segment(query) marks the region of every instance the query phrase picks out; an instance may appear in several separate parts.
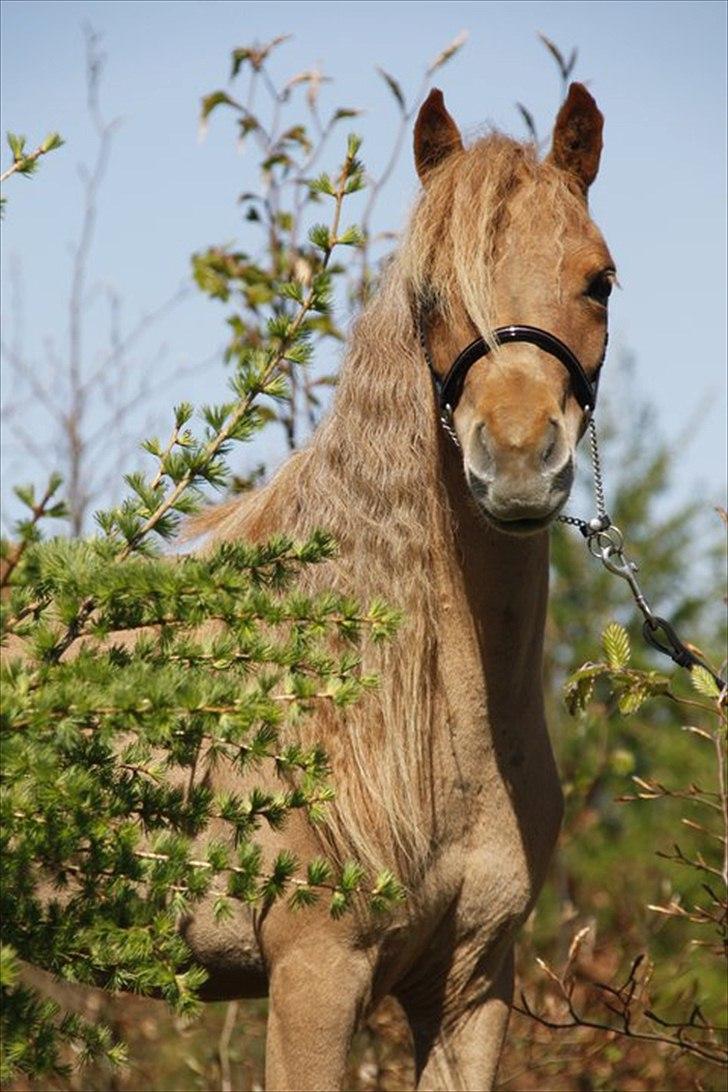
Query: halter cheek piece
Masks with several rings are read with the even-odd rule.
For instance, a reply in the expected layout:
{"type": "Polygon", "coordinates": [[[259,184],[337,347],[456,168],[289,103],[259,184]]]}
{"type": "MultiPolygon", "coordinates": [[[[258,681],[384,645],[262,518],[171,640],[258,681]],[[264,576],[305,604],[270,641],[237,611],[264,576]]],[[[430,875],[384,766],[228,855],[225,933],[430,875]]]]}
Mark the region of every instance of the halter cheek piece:
{"type": "MultiPolygon", "coordinates": [[[[497,345],[519,342],[532,344],[558,359],[569,372],[573,394],[586,416],[590,417],[595,407],[598,389],[599,375],[606,351],[606,337],[602,354],[593,383],[587,376],[579,360],[567,345],[554,335],[538,327],[520,324],[500,327],[493,331],[493,338],[497,345]]],[[[420,337],[436,391],[441,417],[445,425],[451,426],[452,416],[461,396],[465,379],[470,369],[476,362],[489,354],[492,346],[482,338],[477,338],[459,354],[444,377],[439,377],[434,368],[424,334],[424,328],[420,324],[420,337]]]]}

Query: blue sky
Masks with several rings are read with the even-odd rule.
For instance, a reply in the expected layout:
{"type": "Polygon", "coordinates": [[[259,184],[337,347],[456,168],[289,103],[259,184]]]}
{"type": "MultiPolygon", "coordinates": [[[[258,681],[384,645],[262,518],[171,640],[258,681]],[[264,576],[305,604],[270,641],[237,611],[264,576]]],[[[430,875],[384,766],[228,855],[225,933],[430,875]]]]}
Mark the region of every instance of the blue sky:
{"type": "MultiPolygon", "coordinates": [[[[2,7],[2,125],[36,142],[50,129],[60,130],[67,144],[44,162],[35,180],[12,179],[3,188],[9,202],[1,233],[4,336],[15,330],[9,271],[20,264],[24,286],[24,350],[41,375],[49,335],[64,345],[71,247],[81,219],[80,163],[92,160],[94,144],[85,109],[83,23],[101,33],[107,60],[101,95],[106,117],[122,117],[99,203],[98,229],[91,256],[92,278],[117,290],[128,324],[170,295],[189,274],[189,256],[194,249],[246,237],[235,198],[255,180],[253,158],[236,150],[232,123],[214,116],[206,141],[198,140],[197,123],[200,96],[226,84],[231,48],[288,32],[294,37],[279,49],[271,68],[276,79],[288,77],[318,62],[334,82],[323,89],[324,102],[366,107],[352,125],[364,137],[363,158],[376,172],[387,155],[397,119],[391,95],[374,70],[377,64],[395,74],[409,96],[418,85],[423,68],[461,29],[470,31],[466,47],[437,76],[450,110],[466,133],[488,123],[523,136],[515,101],[526,103],[545,135],[559,106],[559,80],[536,34],[541,30],[566,50],[579,46],[576,76],[588,82],[606,117],[604,157],[590,203],[617,261],[622,289],[613,299],[611,348],[613,359],[626,350],[635,357],[634,373],[607,368],[603,388],[613,402],[647,393],[656,404],[660,433],[678,438],[692,422],[680,486],[683,496],[697,492],[710,504],[721,502],[725,476],[726,321],[725,192],[726,6],[721,2],[580,2],[294,2],[236,3],[225,0],[69,2],[37,0],[4,0],[2,7]]],[[[150,369],[163,343],[167,361],[194,366],[225,342],[224,308],[193,294],[139,346],[130,366],[150,369]]],[[[380,208],[378,227],[399,226],[417,190],[409,153],[403,156],[380,208]]],[[[212,399],[223,387],[222,369],[208,368],[150,406],[147,418],[165,422],[171,396],[212,399]]],[[[29,466],[11,440],[6,442],[7,478],[22,479],[29,466]]],[[[102,311],[89,322],[89,354],[108,336],[102,311]]],[[[42,440],[44,420],[31,409],[28,423],[42,440]]]]}

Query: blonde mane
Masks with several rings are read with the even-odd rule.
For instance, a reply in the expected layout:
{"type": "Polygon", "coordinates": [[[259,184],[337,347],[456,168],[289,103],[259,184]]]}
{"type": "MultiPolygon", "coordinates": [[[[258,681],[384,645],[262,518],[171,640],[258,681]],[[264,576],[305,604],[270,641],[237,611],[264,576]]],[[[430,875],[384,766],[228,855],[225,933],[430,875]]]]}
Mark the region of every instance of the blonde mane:
{"type": "Polygon", "coordinates": [[[368,651],[364,668],[380,676],[380,690],[341,715],[329,714],[303,721],[300,732],[323,743],[330,758],[337,799],[328,811],[326,840],[336,857],[354,856],[372,871],[388,865],[412,887],[426,866],[433,834],[431,745],[438,667],[435,560],[454,570],[458,563],[446,491],[442,481],[439,427],[430,380],[413,325],[413,301],[427,296],[445,316],[462,304],[482,335],[488,337],[493,325],[489,304],[503,230],[508,230],[512,194],[538,193],[538,200],[518,204],[532,211],[535,226],[547,203],[557,219],[584,207],[558,170],[538,161],[535,150],[495,133],[465,151],[454,152],[433,174],[414,211],[409,226],[377,294],[356,323],[342,370],[333,409],[306,449],[294,455],[266,486],[250,496],[210,510],[196,523],[198,532],[212,531],[215,539],[262,538],[278,530],[302,538],[316,528],[326,528],[338,542],[338,557],[308,573],[309,590],[332,588],[352,595],[365,604],[376,596],[402,609],[404,621],[394,642],[368,651]]]}

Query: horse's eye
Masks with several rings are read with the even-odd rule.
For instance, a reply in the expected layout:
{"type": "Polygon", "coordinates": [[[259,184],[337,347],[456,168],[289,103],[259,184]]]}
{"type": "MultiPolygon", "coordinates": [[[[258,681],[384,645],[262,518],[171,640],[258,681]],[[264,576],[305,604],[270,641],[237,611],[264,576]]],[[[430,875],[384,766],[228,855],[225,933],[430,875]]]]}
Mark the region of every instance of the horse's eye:
{"type": "Polygon", "coordinates": [[[606,307],[610,295],[615,281],[615,270],[611,269],[607,269],[602,271],[592,278],[587,287],[585,295],[602,306],[606,307]]]}

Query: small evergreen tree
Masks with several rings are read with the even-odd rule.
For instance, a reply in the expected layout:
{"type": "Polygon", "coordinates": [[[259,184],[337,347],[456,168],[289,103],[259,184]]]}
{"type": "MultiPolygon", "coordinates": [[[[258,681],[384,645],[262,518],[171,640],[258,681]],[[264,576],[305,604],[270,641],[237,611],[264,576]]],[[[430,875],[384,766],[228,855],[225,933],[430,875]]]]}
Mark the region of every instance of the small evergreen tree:
{"type": "Polygon", "coordinates": [[[388,907],[401,896],[391,874],[367,878],[353,861],[336,874],[325,860],[299,862],[286,851],[264,863],[254,837],[262,820],[278,828],[292,809],[303,809],[314,823],[333,792],[322,750],[280,744],[280,727],[327,701],[343,706],[377,683],[358,669],[360,641],[386,639],[396,624],[396,615],[381,602],[362,606],[335,594],[306,598],[295,590],[300,569],[330,557],[336,546],[323,531],[302,544],[280,537],[263,544],[222,544],[204,556],[164,557],[159,547],[202,502],[204,485],[223,487],[230,477],[225,458],[233,442],[250,441],[268,419],[260,401],[288,395],[283,364],[307,365],[314,317],[329,314],[331,281],[328,266],[335,247],[356,242],[356,229],[340,227],[344,199],[363,184],[356,137],[350,137],[345,161],[335,180],[311,184],[334,204],[331,226],[311,229],[311,245],[320,254],[315,273],[303,283],[294,277],[276,282],[277,296],[293,304],[272,317],[256,343],[237,352],[229,402],[202,410],[203,432],[193,434],[190,405],[178,406],[168,443],[149,440],[144,447],[156,462],[155,473],[127,475],[130,495],[120,506],[97,514],[101,534],[88,540],[39,539],[42,517],[62,515],[55,478],[37,503],[31,490],[18,490],[32,515],[17,526],[14,543],[3,542],[2,639],[14,642],[3,667],[2,882],[4,1071],[45,1072],[57,1068],[60,1043],[79,1038],[86,1053],[120,1053],[106,1033],[62,1017],[17,983],[16,956],[75,981],[162,995],[181,1013],[192,1010],[205,973],[192,965],[176,925],[201,897],[214,894],[216,914],[226,914],[231,897],[251,902],[290,894],[293,906],[309,905],[325,892],[334,914],[345,912],[355,893],[367,893],[374,910],[388,907]],[[215,794],[206,786],[202,773],[223,759],[239,770],[269,759],[289,786],[285,791],[215,794]],[[193,852],[212,820],[223,820],[231,835],[193,852]]]}

